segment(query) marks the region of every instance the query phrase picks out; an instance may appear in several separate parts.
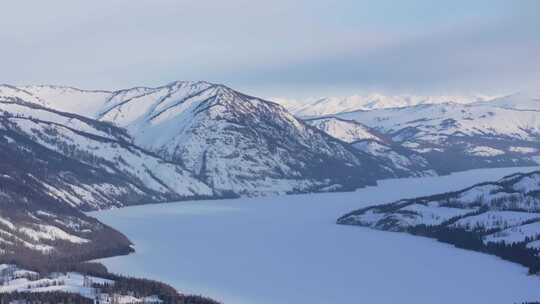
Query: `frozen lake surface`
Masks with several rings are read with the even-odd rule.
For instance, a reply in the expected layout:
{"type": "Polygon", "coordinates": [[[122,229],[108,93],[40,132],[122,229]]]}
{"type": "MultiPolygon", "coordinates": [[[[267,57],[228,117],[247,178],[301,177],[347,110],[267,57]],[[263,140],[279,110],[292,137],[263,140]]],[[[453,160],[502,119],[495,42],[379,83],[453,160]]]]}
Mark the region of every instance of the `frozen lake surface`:
{"type": "Polygon", "coordinates": [[[390,304],[399,303],[502,303],[513,303],[529,300],[540,300],[540,278],[528,276],[525,268],[489,255],[458,249],[429,239],[398,233],[376,231],[365,228],[335,225],[336,219],[345,213],[364,206],[389,202],[399,199],[460,189],[478,182],[497,179],[510,173],[532,171],[538,167],[476,170],[440,177],[381,181],[379,186],[362,189],[357,192],[284,196],[246,199],[187,202],[132,207],[93,213],[99,219],[123,232],[135,243],[136,253],[129,256],[111,258],[103,261],[111,271],[136,276],[158,279],[171,284],[183,292],[206,295],[230,304],[272,304],[293,303],[298,304],[359,303],[390,304]]]}

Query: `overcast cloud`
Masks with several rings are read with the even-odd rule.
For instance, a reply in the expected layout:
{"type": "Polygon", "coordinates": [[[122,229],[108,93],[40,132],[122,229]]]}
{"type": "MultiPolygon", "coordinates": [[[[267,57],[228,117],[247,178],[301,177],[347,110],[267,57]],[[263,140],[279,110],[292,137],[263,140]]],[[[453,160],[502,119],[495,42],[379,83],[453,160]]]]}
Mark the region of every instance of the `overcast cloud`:
{"type": "Polygon", "coordinates": [[[540,87],[540,1],[353,1],[291,1],[205,0],[193,1],[153,0],[137,1],[119,0],[87,1],[65,0],[34,1],[16,0],[3,3],[0,25],[0,50],[1,82],[13,84],[65,84],[91,89],[97,88],[112,89],[143,85],[153,86],[176,80],[205,80],[222,83],[255,95],[296,97],[324,95],[343,95],[372,91],[418,93],[499,93],[540,87]]]}

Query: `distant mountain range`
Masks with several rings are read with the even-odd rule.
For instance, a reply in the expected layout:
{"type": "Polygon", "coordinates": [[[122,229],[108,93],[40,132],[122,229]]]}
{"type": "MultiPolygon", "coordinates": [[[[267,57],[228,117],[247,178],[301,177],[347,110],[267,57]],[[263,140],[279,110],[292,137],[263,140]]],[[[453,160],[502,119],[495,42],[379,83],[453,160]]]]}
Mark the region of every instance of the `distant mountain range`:
{"type": "Polygon", "coordinates": [[[310,98],[302,100],[283,98],[271,98],[269,99],[284,106],[295,115],[306,118],[316,117],[354,111],[366,111],[378,109],[408,107],[427,104],[453,103],[464,104],[483,101],[487,101],[495,98],[495,96],[481,95],[461,95],[463,96],[455,95],[426,96],[418,95],[387,95],[374,93],[365,95],[355,95],[343,97],[334,97],[310,98]]]}
{"type": "Polygon", "coordinates": [[[413,107],[383,109],[368,111],[359,111],[336,114],[339,118],[361,122],[387,136],[393,141],[421,154],[429,161],[434,169],[441,173],[453,172],[475,168],[532,165],[540,163],[540,151],[538,143],[540,139],[540,92],[516,94],[490,101],[465,104],[450,103],[412,106],[413,107]]]}
{"type": "Polygon", "coordinates": [[[405,147],[393,141],[385,135],[354,120],[347,120],[336,117],[323,117],[319,118],[305,119],[306,122],[335,137],[349,143],[354,148],[377,158],[380,163],[387,166],[386,169],[398,177],[417,176],[436,175],[437,173],[431,166],[427,160],[419,153],[405,147]]]}
{"type": "MultiPolygon", "coordinates": [[[[518,93],[498,98],[476,97],[467,99],[467,97],[419,97],[407,99],[378,96],[378,102],[366,103],[366,98],[325,99],[305,104],[300,107],[296,104],[290,106],[290,110],[301,116],[306,116],[307,121],[327,122],[314,124],[332,135],[345,141],[349,141],[353,138],[360,139],[359,126],[350,122],[355,122],[372,131],[376,131],[379,139],[383,137],[385,142],[419,153],[429,164],[430,168],[441,174],[476,168],[512,166],[528,166],[540,163],[540,148],[538,144],[540,133],[539,111],[540,107],[540,91],[518,93]]],[[[374,137],[366,134],[366,139],[374,137]]]]}
{"type": "MultiPolygon", "coordinates": [[[[320,112],[321,106],[332,102],[319,102],[304,106],[301,111],[258,98],[244,94],[226,86],[202,81],[196,82],[179,81],[155,88],[139,87],[115,91],[89,90],[58,86],[0,86],[0,153],[8,162],[0,167],[0,173],[10,184],[9,201],[31,200],[47,196],[48,204],[24,205],[11,210],[7,202],[0,210],[0,217],[7,223],[43,232],[59,229],[68,234],[64,241],[74,244],[91,244],[92,235],[101,230],[101,224],[88,219],[80,211],[177,200],[314,192],[353,190],[386,178],[431,175],[482,167],[533,165],[540,160],[538,145],[540,121],[538,117],[539,103],[534,94],[520,94],[490,101],[457,99],[458,103],[447,103],[448,99],[403,97],[368,103],[351,100],[320,112]],[[90,223],[83,230],[60,224],[66,215],[75,221],[90,223]],[[15,198],[18,188],[32,190],[32,197],[15,198]],[[313,113],[325,114],[318,117],[298,118],[313,113]],[[17,208],[27,211],[24,216],[13,213],[17,208]],[[44,213],[60,221],[45,221],[44,213]]],[[[38,237],[25,236],[0,222],[0,229],[6,233],[0,244],[27,244],[26,248],[56,250],[69,247],[38,237]]],[[[115,235],[102,251],[127,250],[130,242],[115,235]]]]}

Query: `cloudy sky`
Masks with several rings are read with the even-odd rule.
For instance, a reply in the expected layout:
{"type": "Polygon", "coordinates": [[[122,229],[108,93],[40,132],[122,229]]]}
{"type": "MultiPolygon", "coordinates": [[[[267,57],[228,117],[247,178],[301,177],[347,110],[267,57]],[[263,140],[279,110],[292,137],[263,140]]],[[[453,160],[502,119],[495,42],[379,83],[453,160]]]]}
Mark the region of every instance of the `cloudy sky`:
{"type": "Polygon", "coordinates": [[[3,3],[0,21],[0,83],[21,84],[64,84],[90,89],[115,89],[141,85],[154,86],[177,80],[205,80],[222,83],[255,95],[299,97],[348,94],[370,92],[438,94],[499,93],[540,87],[540,1],[530,0],[405,1],[319,0],[302,1],[206,0],[189,1],[181,0],[60,0],[38,1],[17,0],[3,3]]]}

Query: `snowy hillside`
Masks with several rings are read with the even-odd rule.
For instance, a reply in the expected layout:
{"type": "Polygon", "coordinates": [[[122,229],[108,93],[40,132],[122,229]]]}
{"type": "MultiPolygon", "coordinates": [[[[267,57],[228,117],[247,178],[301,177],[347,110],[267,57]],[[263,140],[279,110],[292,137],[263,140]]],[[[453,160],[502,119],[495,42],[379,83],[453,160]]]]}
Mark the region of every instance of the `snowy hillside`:
{"type": "MultiPolygon", "coordinates": [[[[56,86],[40,85],[38,86],[28,86],[20,87],[20,89],[32,95],[35,99],[39,100],[39,104],[45,107],[60,110],[65,112],[76,113],[89,117],[93,117],[102,109],[103,103],[107,101],[113,92],[105,91],[82,90],[71,87],[56,86]]],[[[18,97],[25,99],[23,95],[18,97]]]]}
{"type": "Polygon", "coordinates": [[[315,117],[361,110],[365,111],[377,109],[407,107],[425,104],[456,103],[465,104],[475,102],[491,100],[493,97],[484,95],[468,96],[430,96],[408,95],[385,95],[376,93],[365,95],[355,95],[344,97],[338,97],[312,98],[304,100],[298,100],[283,98],[272,98],[270,99],[284,106],[294,114],[300,117],[315,117]]]}
{"type": "MultiPolygon", "coordinates": [[[[62,200],[57,198],[41,183],[40,179],[27,171],[26,166],[32,163],[14,163],[12,158],[7,157],[3,152],[1,158],[7,162],[1,167],[0,183],[2,187],[2,199],[0,203],[0,256],[3,261],[18,261],[29,262],[44,259],[43,255],[47,255],[52,259],[88,259],[130,252],[130,242],[120,233],[83,214],[62,200]]],[[[37,157],[32,164],[37,166],[31,172],[38,173],[46,173],[47,169],[39,165],[42,160],[37,157]]],[[[69,178],[69,172],[65,171],[65,178],[69,178]]]]}
{"type": "Polygon", "coordinates": [[[71,114],[56,112],[35,105],[23,103],[19,100],[0,100],[0,146],[5,159],[12,159],[10,170],[18,174],[31,176],[54,197],[80,209],[87,210],[132,204],[156,202],[177,199],[208,197],[213,195],[212,190],[180,165],[168,162],[151,153],[131,144],[131,138],[122,129],[71,114]]]}
{"type": "Polygon", "coordinates": [[[0,264],[0,282],[2,282],[0,289],[0,293],[19,292],[55,292],[55,291],[79,294],[82,296],[92,299],[95,297],[95,290],[90,284],[111,284],[115,281],[98,277],[86,276],[76,272],[60,273],[54,273],[47,276],[43,276],[37,272],[21,268],[15,265],[5,264],[0,264]]]}
{"type": "Polygon", "coordinates": [[[38,303],[105,303],[128,304],[155,304],[178,303],[209,304],[220,304],[211,299],[198,296],[182,294],[170,286],[160,282],[116,275],[109,273],[103,268],[94,263],[92,269],[81,267],[75,270],[42,270],[38,271],[30,270],[26,267],[22,267],[12,264],[0,264],[0,300],[4,303],[38,303]],[[88,276],[87,271],[93,274],[88,276]]]}
{"type": "Polygon", "coordinates": [[[0,174],[1,195],[0,206],[0,247],[2,258],[28,262],[43,258],[43,253],[54,259],[69,259],[73,261],[126,253],[130,251],[130,243],[123,235],[80,212],[136,204],[161,202],[165,201],[206,198],[214,196],[213,191],[182,166],[167,161],[154,154],[136,146],[126,131],[106,123],[71,114],[55,111],[15,98],[0,98],[0,174]]]}
{"type": "Polygon", "coordinates": [[[26,100],[63,111],[72,111],[123,127],[132,136],[134,143],[147,149],[174,163],[181,164],[220,194],[258,195],[262,194],[353,189],[368,184],[373,184],[376,179],[393,176],[372,158],[325,134],[299,120],[279,105],[240,93],[224,86],[203,82],[175,82],[165,86],[154,88],[136,88],[112,92],[98,91],[83,91],[71,88],[53,87],[25,87],[21,89],[31,95],[26,100]],[[73,106],[80,103],[81,107],[73,106]]]}
{"type": "Polygon", "coordinates": [[[357,122],[342,119],[334,117],[323,117],[305,120],[309,124],[321,130],[334,137],[344,141],[350,143],[352,147],[376,158],[385,168],[396,176],[417,176],[432,175],[436,174],[431,168],[427,160],[417,153],[387,139],[384,135],[357,122]]]}
{"type": "Polygon", "coordinates": [[[533,111],[540,111],[540,90],[534,90],[528,91],[520,92],[481,103],[482,104],[503,108],[510,109],[524,110],[533,111]]]}
{"type": "Polygon", "coordinates": [[[147,93],[130,99],[112,100],[98,118],[126,127],[137,143],[173,161],[182,163],[216,190],[247,195],[312,191],[329,187],[335,189],[352,188],[373,182],[378,172],[368,173],[370,164],[345,145],[308,126],[277,105],[257,98],[244,95],[224,86],[201,82],[177,82],[151,93],[147,93]]]}
{"type": "Polygon", "coordinates": [[[365,126],[358,122],[350,120],[346,120],[335,117],[324,117],[320,118],[308,119],[304,121],[317,128],[334,137],[349,143],[365,139],[376,140],[382,142],[386,141],[377,132],[365,126]]]}
{"type": "Polygon", "coordinates": [[[339,224],[356,225],[391,231],[404,231],[433,237],[460,247],[492,253],[527,266],[534,272],[540,271],[540,241],[540,171],[535,171],[527,174],[519,173],[507,176],[497,181],[478,184],[460,191],[410,199],[405,199],[389,204],[367,207],[350,213],[337,220],[339,224]]]}
{"type": "Polygon", "coordinates": [[[406,148],[396,143],[388,142],[382,142],[370,139],[360,140],[352,143],[351,146],[358,150],[373,156],[386,166],[387,169],[399,177],[420,176],[426,176],[437,175],[436,171],[432,169],[432,165],[421,154],[406,148]]]}

